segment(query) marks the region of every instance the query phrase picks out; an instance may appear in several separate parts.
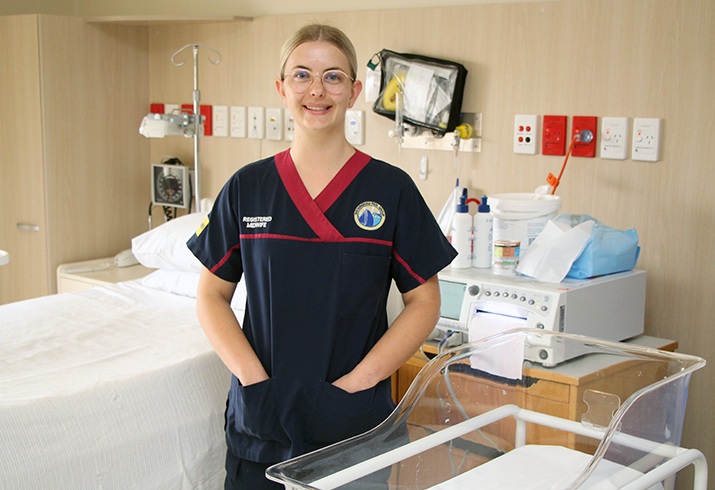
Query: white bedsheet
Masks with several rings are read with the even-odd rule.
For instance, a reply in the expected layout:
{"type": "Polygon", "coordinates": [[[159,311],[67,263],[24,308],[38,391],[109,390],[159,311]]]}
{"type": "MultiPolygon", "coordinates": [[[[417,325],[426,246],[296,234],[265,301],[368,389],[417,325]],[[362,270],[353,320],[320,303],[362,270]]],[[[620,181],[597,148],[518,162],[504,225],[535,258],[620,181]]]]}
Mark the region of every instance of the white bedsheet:
{"type": "Polygon", "coordinates": [[[72,489],[162,489],[220,489],[223,485],[225,448],[222,419],[231,375],[214,352],[195,318],[195,300],[147,288],[134,281],[111,286],[33,299],[0,307],[0,489],[14,490],[48,488],[72,489]]]}

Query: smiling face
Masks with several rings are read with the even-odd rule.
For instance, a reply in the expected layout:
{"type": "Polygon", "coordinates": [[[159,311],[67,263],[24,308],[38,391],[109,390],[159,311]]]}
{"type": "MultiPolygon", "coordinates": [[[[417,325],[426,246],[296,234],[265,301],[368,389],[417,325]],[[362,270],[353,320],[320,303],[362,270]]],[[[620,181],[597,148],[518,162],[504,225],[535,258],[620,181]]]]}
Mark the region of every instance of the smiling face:
{"type": "Polygon", "coordinates": [[[287,80],[277,80],[276,85],[280,95],[295,121],[296,131],[317,132],[324,132],[332,134],[344,134],[345,111],[353,106],[362,89],[361,82],[348,80],[345,90],[338,94],[327,91],[319,75],[331,70],[338,70],[350,74],[350,67],[347,57],[338,47],[327,41],[309,41],[297,46],[287,59],[284,70],[287,78],[296,69],[307,71],[314,75],[314,79],[308,88],[300,93],[293,89],[287,80]]]}

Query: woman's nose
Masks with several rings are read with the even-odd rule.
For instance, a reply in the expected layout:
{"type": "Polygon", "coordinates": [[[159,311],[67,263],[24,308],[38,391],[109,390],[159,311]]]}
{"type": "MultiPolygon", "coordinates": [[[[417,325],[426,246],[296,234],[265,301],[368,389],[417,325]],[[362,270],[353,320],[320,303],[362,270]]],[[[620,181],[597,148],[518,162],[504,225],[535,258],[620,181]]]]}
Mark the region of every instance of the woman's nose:
{"type": "Polygon", "coordinates": [[[322,77],[314,76],[311,82],[310,91],[311,95],[324,95],[325,91],[324,83],[322,77]]]}

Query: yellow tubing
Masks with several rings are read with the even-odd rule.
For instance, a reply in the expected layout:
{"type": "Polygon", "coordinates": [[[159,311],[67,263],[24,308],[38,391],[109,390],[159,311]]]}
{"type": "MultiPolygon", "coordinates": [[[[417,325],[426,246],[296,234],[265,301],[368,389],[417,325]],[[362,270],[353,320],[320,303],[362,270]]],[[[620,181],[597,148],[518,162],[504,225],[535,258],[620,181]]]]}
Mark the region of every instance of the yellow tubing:
{"type": "Polygon", "coordinates": [[[394,76],[390,82],[387,86],[383,94],[382,103],[386,110],[394,112],[396,109],[396,94],[401,91],[404,83],[405,77],[404,73],[399,75],[394,76]]]}

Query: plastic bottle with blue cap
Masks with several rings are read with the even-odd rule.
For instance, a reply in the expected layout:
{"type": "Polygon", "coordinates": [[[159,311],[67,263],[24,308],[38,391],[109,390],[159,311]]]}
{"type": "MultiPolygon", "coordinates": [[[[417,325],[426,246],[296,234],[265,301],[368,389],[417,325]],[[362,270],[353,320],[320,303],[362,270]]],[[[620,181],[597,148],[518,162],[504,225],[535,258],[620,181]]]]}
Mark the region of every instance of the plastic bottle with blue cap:
{"type": "Polygon", "coordinates": [[[478,268],[490,268],[492,265],[492,249],[493,221],[487,196],[482,196],[481,202],[478,206],[478,210],[474,217],[474,225],[473,232],[474,236],[473,247],[473,267],[478,268]]]}
{"type": "Polygon", "coordinates": [[[465,188],[459,198],[459,202],[452,220],[451,239],[452,245],[458,253],[451,263],[452,268],[470,268],[472,265],[472,218],[468,211],[467,198],[467,191],[465,188]]]}

